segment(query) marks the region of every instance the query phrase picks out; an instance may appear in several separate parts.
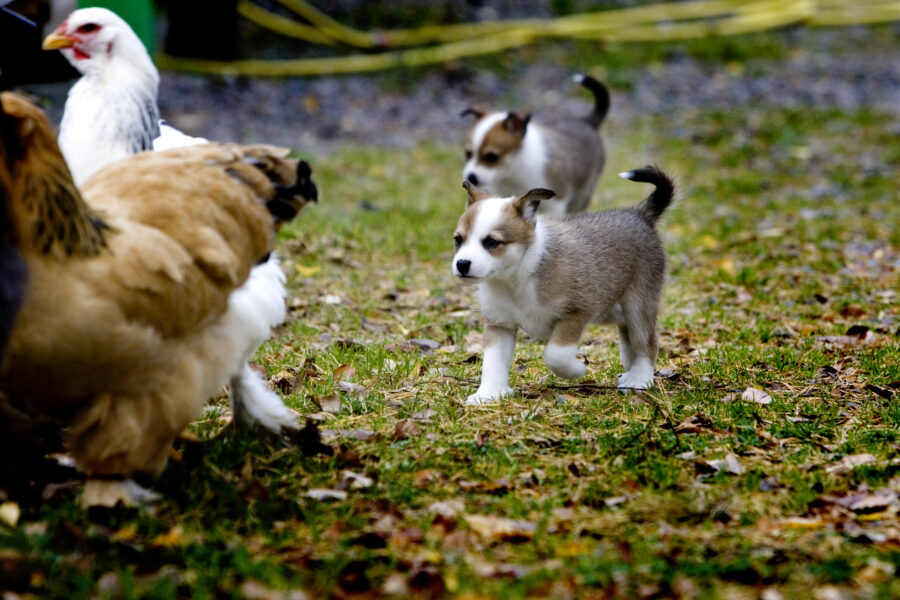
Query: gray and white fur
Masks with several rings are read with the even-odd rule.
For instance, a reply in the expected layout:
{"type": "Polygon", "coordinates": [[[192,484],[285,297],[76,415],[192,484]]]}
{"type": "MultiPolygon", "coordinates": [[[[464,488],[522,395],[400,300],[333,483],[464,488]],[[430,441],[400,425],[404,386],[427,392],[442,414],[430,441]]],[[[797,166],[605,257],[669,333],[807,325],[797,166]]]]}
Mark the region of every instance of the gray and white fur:
{"type": "Polygon", "coordinates": [[[561,215],[584,211],[588,206],[605,162],[605,149],[598,130],[605,118],[610,104],[610,96],[606,86],[590,76],[576,74],[575,81],[593,93],[595,100],[593,111],[581,118],[567,117],[522,116],[512,112],[487,113],[475,108],[466,109],[463,114],[477,117],[467,137],[465,166],[462,179],[501,196],[519,195],[536,188],[552,188],[557,195],[541,204],[541,213],[561,215]]]}
{"type": "Polygon", "coordinates": [[[460,279],[477,284],[481,308],[485,321],[482,378],[478,390],[467,398],[468,405],[489,402],[513,393],[507,381],[518,329],[522,329],[531,337],[546,342],[544,358],[549,369],[562,378],[583,378],[587,368],[576,356],[579,339],[589,323],[612,323],[618,325],[621,359],[625,372],[618,376],[619,388],[642,389],[652,387],[658,348],[656,324],[665,270],[665,251],[653,226],[674,198],[674,183],[662,170],[650,166],[623,174],[626,179],[653,184],[657,188],[637,207],[574,215],[561,220],[536,214],[540,204],[554,195],[547,189],[534,189],[519,197],[496,197],[465,182],[469,203],[457,226],[452,271],[460,279]]]}

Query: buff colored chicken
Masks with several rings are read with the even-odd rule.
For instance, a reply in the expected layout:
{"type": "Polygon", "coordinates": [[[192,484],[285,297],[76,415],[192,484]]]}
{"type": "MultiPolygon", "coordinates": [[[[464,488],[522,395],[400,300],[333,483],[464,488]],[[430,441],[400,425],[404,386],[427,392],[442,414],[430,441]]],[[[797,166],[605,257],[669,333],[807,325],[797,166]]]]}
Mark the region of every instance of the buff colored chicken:
{"type": "MultiPolygon", "coordinates": [[[[59,132],[59,144],[75,181],[79,185],[108,164],[148,149],[161,150],[207,143],[206,139],[187,136],[159,119],[157,101],[159,74],[142,42],[126,22],[110,10],[98,6],[75,10],[44,42],[44,48],[58,51],[83,75],[69,92],[59,132]]],[[[268,259],[253,268],[248,279],[231,299],[229,310],[237,314],[248,331],[255,328],[256,334],[245,337],[248,343],[243,360],[235,364],[229,383],[235,425],[264,430],[281,438],[291,438],[299,430],[296,416],[283,402],[280,395],[247,363],[259,346],[271,336],[271,330],[285,321],[287,289],[277,253],[273,253],[268,259]]]]}
{"type": "Polygon", "coordinates": [[[10,172],[9,210],[21,235],[17,242],[29,276],[24,302],[15,321],[0,372],[0,392],[36,414],[52,415],[67,423],[66,440],[78,467],[89,476],[81,499],[85,505],[128,503],[149,499],[152,493],[130,480],[137,473],[160,474],[174,439],[201,411],[206,401],[223,387],[247,347],[247,326],[227,309],[234,294],[247,279],[252,267],[271,252],[277,227],[318,195],[307,164],[285,158],[285,150],[270,147],[210,144],[159,152],[142,153],[104,168],[77,190],[46,118],[40,110],[17,95],[3,93],[0,151],[10,172]]]}

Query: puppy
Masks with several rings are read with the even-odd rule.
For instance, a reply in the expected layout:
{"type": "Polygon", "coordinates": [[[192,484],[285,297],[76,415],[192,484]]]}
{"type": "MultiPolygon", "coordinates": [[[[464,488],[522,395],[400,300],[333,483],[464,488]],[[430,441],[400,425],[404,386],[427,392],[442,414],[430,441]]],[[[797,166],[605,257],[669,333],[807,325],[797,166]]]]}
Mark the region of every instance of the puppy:
{"type": "Polygon", "coordinates": [[[625,372],[618,377],[619,388],[642,389],[652,387],[658,350],[656,322],[665,270],[665,253],[653,226],[674,198],[674,182],[660,169],[650,166],[620,175],[632,181],[651,183],[657,188],[637,207],[576,215],[561,220],[537,215],[539,205],[555,196],[552,191],[537,188],[517,197],[496,197],[464,181],[469,204],[457,224],[452,272],[461,280],[477,284],[481,308],[485,321],[482,378],[478,390],[467,398],[467,404],[482,404],[513,393],[507,381],[518,329],[539,340],[547,342],[543,357],[549,369],[559,377],[575,379],[585,376],[586,366],[576,358],[577,344],[588,323],[615,323],[619,329],[621,359],[625,372]]]}
{"type": "Polygon", "coordinates": [[[541,203],[541,213],[560,215],[582,212],[587,208],[605,162],[604,146],[598,131],[609,109],[610,97],[606,85],[587,75],[576,75],[574,80],[594,94],[595,100],[593,111],[583,118],[549,118],[522,116],[512,112],[498,112],[488,113],[475,108],[467,108],[461,115],[473,115],[477,118],[467,136],[463,180],[501,196],[519,195],[536,188],[551,188],[557,193],[556,197],[541,203]]]}

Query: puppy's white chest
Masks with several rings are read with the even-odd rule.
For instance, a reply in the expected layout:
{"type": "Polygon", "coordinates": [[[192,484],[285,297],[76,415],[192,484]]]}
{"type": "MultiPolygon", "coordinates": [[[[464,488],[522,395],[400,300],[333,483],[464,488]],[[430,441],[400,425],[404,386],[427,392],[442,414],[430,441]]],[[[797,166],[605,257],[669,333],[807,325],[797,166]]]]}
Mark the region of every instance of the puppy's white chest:
{"type": "Polygon", "coordinates": [[[551,335],[553,323],[553,311],[551,307],[543,305],[539,300],[536,289],[532,286],[528,286],[523,290],[513,290],[504,286],[492,285],[488,281],[479,286],[480,305],[485,318],[492,323],[512,328],[519,327],[531,337],[545,342],[551,335]]]}

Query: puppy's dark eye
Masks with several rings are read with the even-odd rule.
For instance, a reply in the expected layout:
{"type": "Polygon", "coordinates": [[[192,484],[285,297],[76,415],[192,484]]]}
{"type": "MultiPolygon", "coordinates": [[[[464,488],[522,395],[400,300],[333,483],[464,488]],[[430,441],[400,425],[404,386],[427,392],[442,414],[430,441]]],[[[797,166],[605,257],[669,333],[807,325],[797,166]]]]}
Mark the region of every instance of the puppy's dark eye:
{"type": "Polygon", "coordinates": [[[455,247],[459,248],[461,245],[463,241],[462,235],[457,233],[454,237],[454,241],[455,247]]]}
{"type": "Polygon", "coordinates": [[[482,158],[483,162],[487,164],[493,164],[498,162],[499,158],[498,154],[493,152],[486,152],[482,158]]]}
{"type": "Polygon", "coordinates": [[[468,150],[466,150],[465,153],[465,157],[466,161],[470,160],[471,159],[473,155],[472,151],[468,150]]]}
{"type": "Polygon", "coordinates": [[[501,245],[502,242],[490,236],[484,238],[482,242],[483,247],[487,250],[490,250],[496,248],[501,245]]]}
{"type": "Polygon", "coordinates": [[[91,23],[87,23],[77,28],[77,33],[90,33],[95,31],[100,28],[97,24],[91,23]]]}

